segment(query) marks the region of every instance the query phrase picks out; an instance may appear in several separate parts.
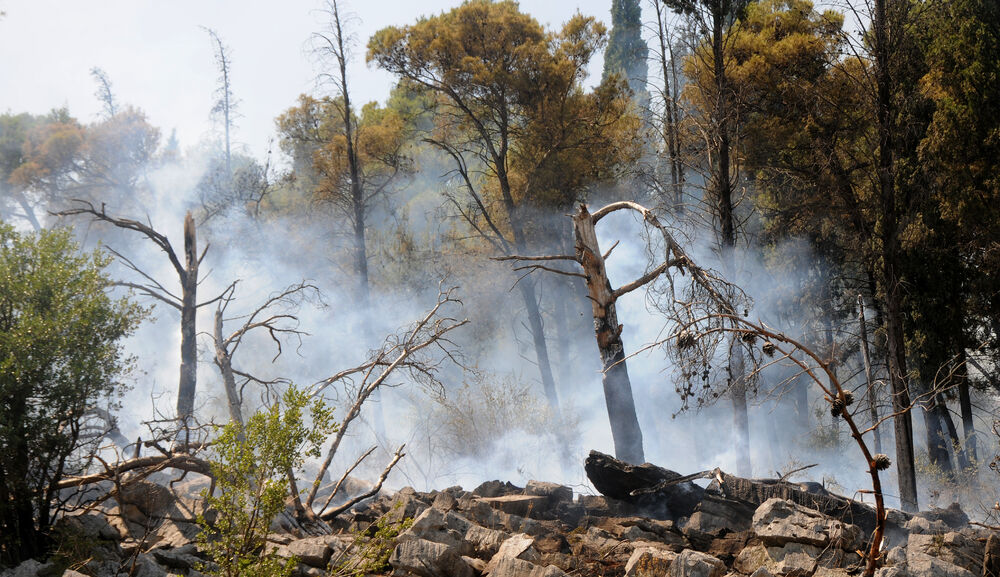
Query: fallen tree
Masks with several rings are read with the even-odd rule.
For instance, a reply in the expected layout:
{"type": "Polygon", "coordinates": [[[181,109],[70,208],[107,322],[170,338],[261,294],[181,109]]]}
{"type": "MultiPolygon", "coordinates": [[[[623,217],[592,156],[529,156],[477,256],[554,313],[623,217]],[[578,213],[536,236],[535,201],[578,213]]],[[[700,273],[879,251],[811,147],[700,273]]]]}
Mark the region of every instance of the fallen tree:
{"type": "MultiPolygon", "coordinates": [[[[828,516],[861,527],[867,534],[873,534],[877,527],[876,507],[829,492],[817,483],[799,483],[787,481],[786,476],[774,479],[748,479],[726,473],[718,468],[685,475],[647,463],[637,467],[597,451],[591,451],[585,463],[586,473],[596,489],[606,496],[633,504],[646,510],[655,510],[664,507],[671,518],[689,517],[708,494],[745,503],[755,508],[772,498],[780,498],[818,511],[828,516]],[[707,488],[702,488],[691,481],[698,479],[712,479],[707,488]]],[[[900,512],[898,522],[904,521],[908,516],[900,512]]]]}

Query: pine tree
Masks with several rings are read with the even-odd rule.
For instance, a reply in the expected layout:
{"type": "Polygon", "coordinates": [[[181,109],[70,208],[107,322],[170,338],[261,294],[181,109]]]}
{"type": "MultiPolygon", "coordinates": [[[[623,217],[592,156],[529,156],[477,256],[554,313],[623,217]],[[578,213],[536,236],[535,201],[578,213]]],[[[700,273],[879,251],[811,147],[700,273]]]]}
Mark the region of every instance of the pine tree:
{"type": "Polygon", "coordinates": [[[618,73],[626,78],[636,101],[648,99],[646,84],[648,67],[647,63],[648,47],[641,34],[642,30],[641,8],[638,0],[613,0],[611,9],[612,25],[609,41],[605,54],[602,82],[607,80],[610,75],[618,73]]]}

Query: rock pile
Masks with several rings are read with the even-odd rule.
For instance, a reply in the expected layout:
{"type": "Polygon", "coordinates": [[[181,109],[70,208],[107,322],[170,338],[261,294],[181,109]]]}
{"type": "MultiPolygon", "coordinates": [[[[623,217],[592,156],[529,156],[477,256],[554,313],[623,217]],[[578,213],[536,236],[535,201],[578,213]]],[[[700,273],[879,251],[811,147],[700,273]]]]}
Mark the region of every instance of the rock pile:
{"type": "MultiPolygon", "coordinates": [[[[335,534],[307,536],[288,519],[278,518],[272,527],[269,546],[282,556],[298,558],[298,577],[356,574],[365,559],[354,558],[358,536],[410,519],[383,549],[389,565],[375,574],[428,577],[672,576],[676,577],[795,576],[834,577],[860,574],[866,534],[861,528],[784,499],[772,498],[755,508],[707,492],[692,514],[677,519],[658,518],[635,505],[602,496],[574,495],[570,487],[532,481],[522,488],[492,480],[468,492],[458,487],[423,494],[408,488],[378,498],[343,515],[333,527],[335,534]]],[[[104,514],[89,513],[62,520],[62,528],[86,536],[89,559],[64,572],[55,570],[56,564],[32,561],[0,574],[4,577],[66,576],[135,577],[197,576],[206,561],[193,541],[197,528],[185,503],[166,499],[161,491],[147,488],[146,497],[104,514]]],[[[970,527],[966,516],[957,507],[929,511],[890,525],[881,577],[1000,577],[1000,541],[989,531],[970,527]]]]}

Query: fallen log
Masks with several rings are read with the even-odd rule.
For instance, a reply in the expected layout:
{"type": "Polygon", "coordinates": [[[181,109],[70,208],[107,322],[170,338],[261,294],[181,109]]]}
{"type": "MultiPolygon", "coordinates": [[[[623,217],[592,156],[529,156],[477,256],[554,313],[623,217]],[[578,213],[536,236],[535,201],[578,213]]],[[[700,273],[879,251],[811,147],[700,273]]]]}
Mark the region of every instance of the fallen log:
{"type": "Polygon", "coordinates": [[[642,508],[652,508],[665,505],[669,512],[669,517],[680,517],[690,515],[701,501],[705,490],[692,482],[698,475],[683,476],[676,472],[648,463],[633,465],[597,451],[591,451],[585,463],[585,470],[593,486],[605,496],[632,504],[642,508]]]}
{"type": "MultiPolygon", "coordinates": [[[[780,479],[747,479],[728,474],[718,469],[685,475],[648,463],[634,466],[597,451],[591,451],[585,463],[585,470],[594,487],[605,496],[652,509],[665,506],[673,518],[689,516],[699,507],[706,493],[745,503],[755,508],[771,498],[780,498],[814,509],[826,515],[858,526],[868,533],[874,530],[876,523],[875,509],[869,505],[829,492],[816,483],[795,483],[780,479]],[[712,479],[711,483],[704,489],[690,481],[697,479],[712,479]]],[[[898,524],[906,521],[901,518],[892,520],[898,524]]]]}

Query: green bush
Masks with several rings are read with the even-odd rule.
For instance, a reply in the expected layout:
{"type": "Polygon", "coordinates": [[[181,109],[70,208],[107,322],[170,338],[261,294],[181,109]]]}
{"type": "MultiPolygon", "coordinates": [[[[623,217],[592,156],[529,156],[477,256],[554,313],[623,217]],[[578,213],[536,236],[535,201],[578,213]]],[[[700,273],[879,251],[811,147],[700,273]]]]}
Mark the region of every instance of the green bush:
{"type": "Polygon", "coordinates": [[[306,456],[319,457],[321,443],[337,428],[332,412],[319,399],[311,403],[306,395],[293,387],[288,390],[280,403],[254,414],[242,429],[235,421],[223,427],[213,447],[212,471],[218,495],[203,493],[207,507],[215,513],[214,522],[210,522],[203,516],[198,516],[202,530],[198,539],[218,567],[208,570],[209,574],[224,577],[237,577],[249,575],[268,577],[288,576],[295,567],[295,559],[283,560],[265,549],[267,532],[273,518],[284,509],[289,490],[288,472],[300,468],[306,456]],[[307,407],[311,410],[308,423],[304,414],[307,407]]]}

